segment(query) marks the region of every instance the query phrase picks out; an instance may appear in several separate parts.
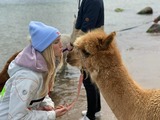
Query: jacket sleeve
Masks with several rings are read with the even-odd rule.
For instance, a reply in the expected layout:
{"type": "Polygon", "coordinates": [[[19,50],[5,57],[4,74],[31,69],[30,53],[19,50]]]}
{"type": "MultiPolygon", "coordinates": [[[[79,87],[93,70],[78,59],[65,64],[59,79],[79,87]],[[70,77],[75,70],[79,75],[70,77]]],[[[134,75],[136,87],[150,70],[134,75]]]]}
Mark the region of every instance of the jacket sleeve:
{"type": "Polygon", "coordinates": [[[32,110],[28,109],[28,107],[31,101],[36,94],[39,87],[38,82],[34,80],[30,79],[19,78],[15,80],[14,81],[11,90],[10,96],[9,109],[9,114],[8,119],[17,120],[55,120],[55,111],[50,111],[32,110]]]}
{"type": "Polygon", "coordinates": [[[43,101],[41,102],[40,106],[50,106],[54,108],[54,103],[51,98],[47,95],[43,101]]]}
{"type": "Polygon", "coordinates": [[[99,12],[101,8],[101,6],[99,2],[97,1],[90,1],[86,3],[84,7],[84,13],[83,11],[84,14],[82,20],[82,24],[81,29],[83,32],[87,32],[87,31],[95,28],[97,20],[99,16],[99,12]]]}

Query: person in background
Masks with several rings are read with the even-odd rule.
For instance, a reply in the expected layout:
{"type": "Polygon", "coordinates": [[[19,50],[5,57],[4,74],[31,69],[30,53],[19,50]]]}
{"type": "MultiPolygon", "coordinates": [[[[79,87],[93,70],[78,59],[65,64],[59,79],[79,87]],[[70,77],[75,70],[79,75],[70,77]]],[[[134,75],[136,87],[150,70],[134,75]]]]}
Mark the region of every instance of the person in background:
{"type": "MultiPolygon", "coordinates": [[[[78,37],[94,29],[98,28],[103,29],[104,27],[104,5],[103,0],[82,0],[81,4],[79,7],[78,15],[77,18],[75,26],[76,36],[77,37],[78,37]]],[[[88,74],[88,78],[85,72],[84,74],[84,78],[83,83],[86,91],[87,99],[87,110],[81,112],[84,117],[83,116],[82,120],[94,120],[97,118],[95,117],[100,117],[101,104],[100,95],[99,89],[98,89],[96,85],[91,82],[91,79],[89,75],[88,74]]],[[[79,2],[80,4],[80,1],[79,2]]]]}
{"type": "Polygon", "coordinates": [[[160,16],[158,16],[158,17],[154,19],[154,23],[158,23],[160,20],[160,16]]]}
{"type": "Polygon", "coordinates": [[[18,120],[54,120],[58,117],[64,115],[68,111],[67,106],[62,106],[54,107],[54,103],[51,99],[48,94],[53,89],[56,72],[61,65],[62,57],[62,46],[59,29],[44,24],[44,23],[36,21],[31,21],[29,25],[29,30],[31,37],[31,43],[23,49],[9,65],[8,70],[9,78],[5,84],[1,93],[0,100],[0,120],[9,120],[7,119],[18,120]]]}

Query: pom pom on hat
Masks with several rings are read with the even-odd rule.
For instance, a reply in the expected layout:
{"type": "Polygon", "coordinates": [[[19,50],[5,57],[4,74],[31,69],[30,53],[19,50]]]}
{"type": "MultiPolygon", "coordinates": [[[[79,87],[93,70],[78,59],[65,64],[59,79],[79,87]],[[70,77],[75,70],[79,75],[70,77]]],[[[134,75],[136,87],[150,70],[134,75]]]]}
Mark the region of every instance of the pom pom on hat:
{"type": "Polygon", "coordinates": [[[31,37],[31,43],[34,49],[35,49],[40,52],[44,51],[49,45],[53,43],[53,41],[57,39],[60,35],[60,33],[58,29],[44,24],[44,23],[36,21],[31,21],[29,25],[29,30],[31,37]]]}

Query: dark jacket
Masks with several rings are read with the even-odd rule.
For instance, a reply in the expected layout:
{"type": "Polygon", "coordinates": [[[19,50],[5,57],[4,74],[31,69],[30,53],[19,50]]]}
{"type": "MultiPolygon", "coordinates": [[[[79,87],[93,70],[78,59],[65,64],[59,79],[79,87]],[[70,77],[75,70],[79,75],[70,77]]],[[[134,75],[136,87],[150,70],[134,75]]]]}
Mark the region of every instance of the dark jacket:
{"type": "Polygon", "coordinates": [[[78,15],[75,28],[78,29],[80,29],[84,32],[88,32],[86,31],[96,28],[98,28],[104,25],[104,7],[103,0],[83,0],[79,9],[78,14],[78,15]]]}

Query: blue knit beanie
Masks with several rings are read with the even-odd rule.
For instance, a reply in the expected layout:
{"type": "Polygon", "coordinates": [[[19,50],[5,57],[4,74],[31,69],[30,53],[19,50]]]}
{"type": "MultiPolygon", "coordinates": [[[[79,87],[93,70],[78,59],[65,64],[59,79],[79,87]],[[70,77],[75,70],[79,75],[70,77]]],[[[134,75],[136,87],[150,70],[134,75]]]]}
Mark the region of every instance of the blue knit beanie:
{"type": "Polygon", "coordinates": [[[40,52],[44,51],[50,44],[60,36],[60,33],[58,29],[50,26],[45,25],[44,23],[36,21],[31,21],[29,25],[29,30],[31,37],[31,43],[34,49],[35,49],[40,52]]]}

